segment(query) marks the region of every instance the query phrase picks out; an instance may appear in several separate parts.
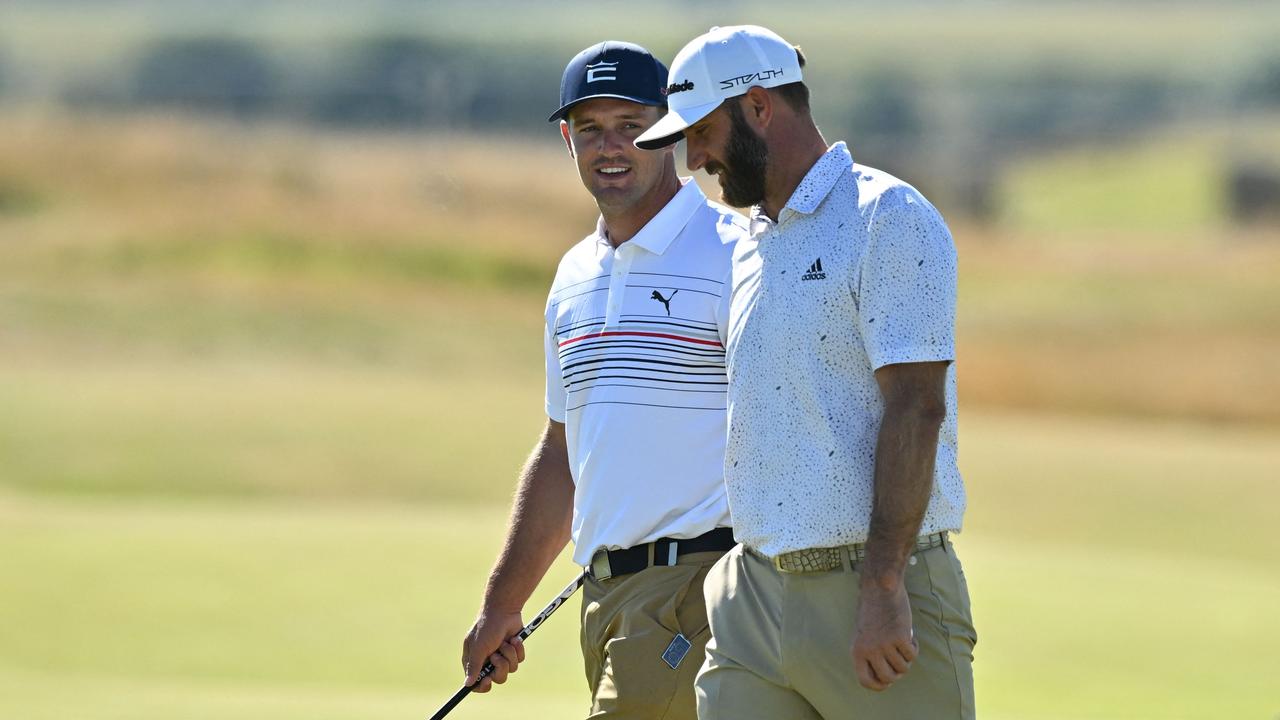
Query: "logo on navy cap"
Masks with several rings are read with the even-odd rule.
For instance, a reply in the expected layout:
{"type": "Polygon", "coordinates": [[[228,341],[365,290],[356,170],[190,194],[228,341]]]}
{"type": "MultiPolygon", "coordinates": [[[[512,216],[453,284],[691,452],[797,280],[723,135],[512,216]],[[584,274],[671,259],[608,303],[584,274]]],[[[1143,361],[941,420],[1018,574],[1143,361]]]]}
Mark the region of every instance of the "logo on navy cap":
{"type": "Polygon", "coordinates": [[[588,83],[607,80],[616,80],[617,67],[621,62],[608,62],[602,61],[598,63],[586,65],[588,83]]]}

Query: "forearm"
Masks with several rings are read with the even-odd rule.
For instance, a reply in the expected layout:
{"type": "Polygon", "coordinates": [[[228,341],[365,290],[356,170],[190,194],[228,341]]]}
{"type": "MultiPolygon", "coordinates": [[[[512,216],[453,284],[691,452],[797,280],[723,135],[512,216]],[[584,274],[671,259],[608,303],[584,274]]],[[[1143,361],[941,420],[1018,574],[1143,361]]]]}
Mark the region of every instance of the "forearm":
{"type": "Polygon", "coordinates": [[[915,542],[931,495],[939,431],[943,414],[935,406],[909,402],[887,403],[877,441],[873,504],[862,576],[863,584],[873,583],[890,590],[900,583],[909,557],[914,551],[915,542]]]}
{"type": "Polygon", "coordinates": [[[487,610],[518,612],[533,593],[538,583],[570,539],[574,488],[564,443],[563,424],[549,422],[539,442],[523,468],[514,500],[503,549],[489,577],[482,606],[487,610]]]}

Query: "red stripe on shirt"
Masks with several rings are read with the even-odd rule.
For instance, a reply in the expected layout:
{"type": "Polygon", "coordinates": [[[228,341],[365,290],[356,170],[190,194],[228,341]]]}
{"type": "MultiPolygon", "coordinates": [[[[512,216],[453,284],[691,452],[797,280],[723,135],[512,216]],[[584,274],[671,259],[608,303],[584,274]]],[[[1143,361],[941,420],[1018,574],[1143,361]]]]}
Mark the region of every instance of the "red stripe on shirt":
{"type": "Polygon", "coordinates": [[[686,342],[723,347],[719,341],[705,340],[670,334],[646,332],[628,332],[615,331],[611,332],[603,332],[593,333],[569,339],[559,343],[560,348],[578,341],[586,339],[608,336],[638,336],[664,338],[678,340],[686,342]]]}

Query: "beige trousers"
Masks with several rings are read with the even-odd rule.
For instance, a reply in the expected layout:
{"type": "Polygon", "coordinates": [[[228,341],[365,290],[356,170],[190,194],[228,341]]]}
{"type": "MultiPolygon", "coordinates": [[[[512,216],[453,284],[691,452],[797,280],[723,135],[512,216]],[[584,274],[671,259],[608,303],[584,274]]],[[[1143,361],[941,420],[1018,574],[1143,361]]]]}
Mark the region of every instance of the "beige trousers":
{"type": "Polygon", "coordinates": [[[702,587],[709,569],[724,554],[718,551],[681,556],[674,566],[651,567],[640,572],[599,581],[589,577],[584,584],[581,642],[587,679],[592,695],[591,719],[628,720],[697,720],[693,681],[703,661],[706,642],[710,636],[702,587]],[[663,657],[679,633],[691,644],[673,669],[663,657]]]}
{"type": "Polygon", "coordinates": [[[950,541],[941,547],[916,552],[906,571],[906,583],[919,653],[908,674],[883,692],[868,691],[858,683],[853,666],[851,648],[859,591],[859,574],[846,553],[844,568],[809,574],[788,574],[777,571],[770,561],[738,545],[714,566],[705,583],[712,638],[695,684],[700,720],[923,720],[972,719],[975,715],[971,662],[976,636],[971,617],[967,585],[950,541]]]}

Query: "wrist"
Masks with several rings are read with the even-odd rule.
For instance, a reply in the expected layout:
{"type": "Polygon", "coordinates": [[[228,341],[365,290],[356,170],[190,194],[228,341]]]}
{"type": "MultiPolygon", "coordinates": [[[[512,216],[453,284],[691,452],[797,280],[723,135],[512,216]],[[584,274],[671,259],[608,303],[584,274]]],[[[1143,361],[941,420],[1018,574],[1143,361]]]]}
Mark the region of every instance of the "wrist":
{"type": "Polygon", "coordinates": [[[523,603],[501,593],[490,591],[483,596],[480,611],[480,615],[495,615],[520,614],[523,609],[523,603]]]}
{"type": "Polygon", "coordinates": [[[861,574],[860,587],[863,591],[879,591],[887,593],[893,593],[899,591],[904,585],[904,572],[900,570],[895,571],[891,569],[874,571],[867,569],[861,574]]]}
{"type": "Polygon", "coordinates": [[[517,608],[512,608],[489,606],[485,606],[481,608],[479,617],[492,621],[500,617],[517,616],[521,616],[522,612],[517,608]]]}

